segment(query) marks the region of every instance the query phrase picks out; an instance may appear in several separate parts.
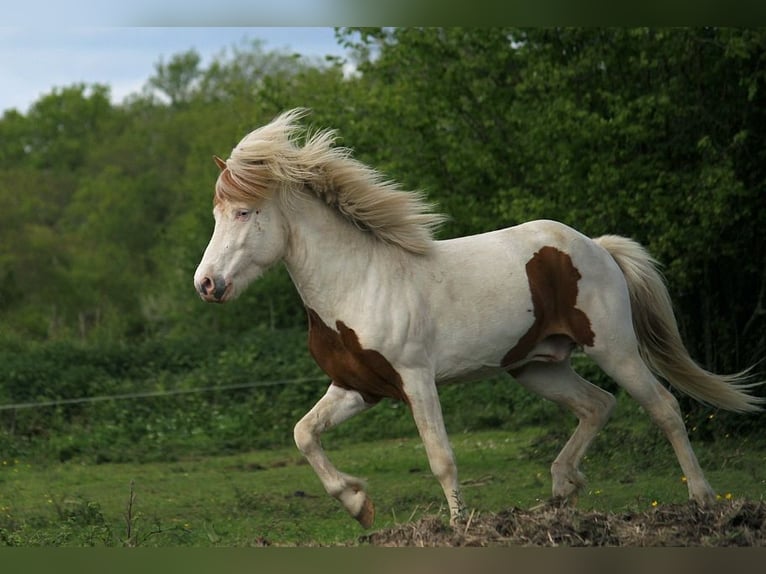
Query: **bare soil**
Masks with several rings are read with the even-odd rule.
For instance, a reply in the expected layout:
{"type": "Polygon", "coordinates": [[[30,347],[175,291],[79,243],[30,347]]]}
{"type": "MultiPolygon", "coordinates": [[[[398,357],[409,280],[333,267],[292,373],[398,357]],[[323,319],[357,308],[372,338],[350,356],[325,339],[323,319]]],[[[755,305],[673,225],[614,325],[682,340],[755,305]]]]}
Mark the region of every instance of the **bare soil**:
{"type": "Polygon", "coordinates": [[[710,547],[733,546],[766,546],[766,502],[760,501],[733,500],[720,502],[709,508],[703,508],[694,503],[662,505],[643,512],[614,513],[595,511],[581,511],[571,507],[553,503],[527,510],[514,508],[494,514],[474,514],[457,528],[450,527],[442,517],[430,516],[414,522],[370,533],[361,537],[358,543],[391,547],[544,546],[592,547],[597,546],[632,547],[667,546],[676,547],[701,546],[710,547]]]}

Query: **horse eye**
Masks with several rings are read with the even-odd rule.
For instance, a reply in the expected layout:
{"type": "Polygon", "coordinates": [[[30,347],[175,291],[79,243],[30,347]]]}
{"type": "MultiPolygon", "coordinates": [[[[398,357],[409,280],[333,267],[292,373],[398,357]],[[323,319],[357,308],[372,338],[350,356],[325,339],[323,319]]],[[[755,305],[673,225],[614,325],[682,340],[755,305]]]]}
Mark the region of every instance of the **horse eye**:
{"type": "Polygon", "coordinates": [[[249,218],[251,211],[249,210],[244,209],[240,209],[235,212],[235,218],[239,220],[246,220],[249,218]]]}

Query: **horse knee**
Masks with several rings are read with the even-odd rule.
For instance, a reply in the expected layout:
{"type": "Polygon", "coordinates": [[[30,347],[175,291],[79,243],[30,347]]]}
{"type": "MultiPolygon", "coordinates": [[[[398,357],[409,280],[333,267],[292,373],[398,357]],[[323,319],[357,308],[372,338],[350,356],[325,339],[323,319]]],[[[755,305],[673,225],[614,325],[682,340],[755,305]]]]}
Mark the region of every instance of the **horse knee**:
{"type": "Polygon", "coordinates": [[[305,455],[316,444],[317,440],[312,428],[306,423],[305,419],[301,419],[295,426],[293,432],[294,441],[299,451],[305,455]]]}

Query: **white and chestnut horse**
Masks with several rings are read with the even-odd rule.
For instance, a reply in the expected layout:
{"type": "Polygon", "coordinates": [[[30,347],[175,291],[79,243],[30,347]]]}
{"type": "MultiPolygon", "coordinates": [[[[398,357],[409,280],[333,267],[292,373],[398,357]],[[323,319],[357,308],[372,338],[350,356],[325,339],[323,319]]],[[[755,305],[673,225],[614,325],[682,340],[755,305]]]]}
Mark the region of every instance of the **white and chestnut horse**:
{"type": "Polygon", "coordinates": [[[676,399],[658,382],[657,375],[694,398],[730,411],[757,411],[763,399],[750,395],[743,374],[721,376],[705,371],[692,361],[680,338],[669,295],[652,258],[637,242],[616,235],[592,239],[558,222],[541,220],[478,235],[438,241],[431,234],[443,220],[419,194],[405,191],[350,156],[350,150],[334,145],[335,133],[328,130],[306,135],[303,145],[297,142],[304,109],[286,112],[242,139],[226,161],[216,158],[220,170],[214,196],[215,229],[194,277],[196,289],[205,301],[230,302],[271,265],[283,260],[308,312],[309,352],[332,381],[325,395],[295,426],[294,439],[326,489],[366,528],[373,523],[374,508],[361,480],[337,470],[320,444],[320,434],[388,397],[405,402],[410,408],[426,450],[431,469],[443,488],[453,525],[464,515],[456,465],[442,416],[437,389],[439,384],[506,371],[526,388],[569,409],[580,422],[551,467],[553,496],[573,500],[585,480],[578,468],[588,446],[611,415],[615,397],[578,376],[570,366],[570,353],[578,346],[643,406],[671,443],[687,481],[690,498],[703,504],[716,500],[692,449],[676,399]]]}

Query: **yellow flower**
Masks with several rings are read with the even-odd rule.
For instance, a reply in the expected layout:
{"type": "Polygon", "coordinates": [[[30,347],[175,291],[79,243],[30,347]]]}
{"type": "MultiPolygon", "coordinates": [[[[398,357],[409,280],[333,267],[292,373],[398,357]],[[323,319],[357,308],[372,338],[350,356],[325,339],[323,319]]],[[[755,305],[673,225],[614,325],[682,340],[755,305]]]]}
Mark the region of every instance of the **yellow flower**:
{"type": "Polygon", "coordinates": [[[687,480],[686,476],[681,476],[681,479],[680,479],[682,483],[686,483],[687,481],[687,480]]]}
{"type": "Polygon", "coordinates": [[[732,494],[729,492],[727,492],[724,497],[727,500],[731,500],[732,498],[732,494]]]}
{"type": "Polygon", "coordinates": [[[659,504],[657,500],[653,500],[651,504],[652,507],[657,507],[658,505],[659,504]]]}

